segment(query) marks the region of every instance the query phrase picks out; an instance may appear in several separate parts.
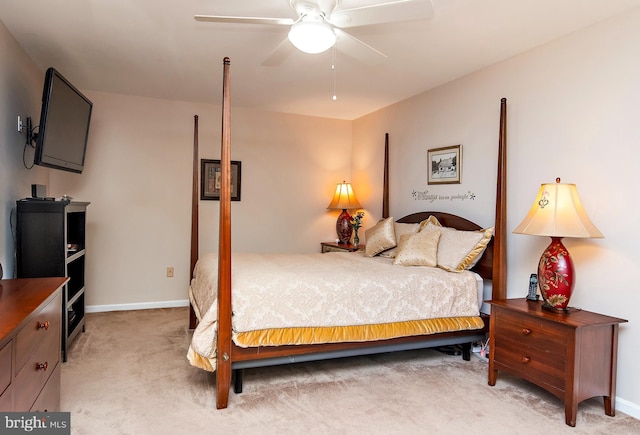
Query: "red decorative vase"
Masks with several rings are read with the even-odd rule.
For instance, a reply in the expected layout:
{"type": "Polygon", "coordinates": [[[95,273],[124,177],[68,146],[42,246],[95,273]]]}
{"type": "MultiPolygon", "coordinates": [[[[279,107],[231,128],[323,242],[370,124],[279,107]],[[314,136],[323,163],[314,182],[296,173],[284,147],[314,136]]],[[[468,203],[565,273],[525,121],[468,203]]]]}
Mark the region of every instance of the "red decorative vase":
{"type": "Polygon", "coordinates": [[[551,243],[543,253],[540,259],[538,270],[538,281],[541,294],[545,302],[542,307],[557,311],[567,311],[567,307],[573,290],[574,280],[574,268],[573,263],[568,251],[561,241],[561,237],[552,237],[551,243]]]}
{"type": "Polygon", "coordinates": [[[351,216],[344,208],[342,212],[339,216],[336,223],[336,231],[338,235],[339,243],[344,244],[349,243],[352,235],[351,216]]]}

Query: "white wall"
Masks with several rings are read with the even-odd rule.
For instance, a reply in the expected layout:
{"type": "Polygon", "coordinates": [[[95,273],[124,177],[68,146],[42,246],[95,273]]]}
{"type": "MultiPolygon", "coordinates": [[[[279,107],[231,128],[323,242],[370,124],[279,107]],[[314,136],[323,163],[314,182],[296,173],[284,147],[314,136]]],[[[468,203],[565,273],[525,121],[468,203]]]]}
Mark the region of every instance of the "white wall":
{"type": "Polygon", "coordinates": [[[48,170],[38,167],[28,170],[26,166],[30,166],[33,161],[33,148],[25,147],[26,135],[17,131],[17,117],[21,116],[26,123],[26,116],[32,117],[36,126],[40,115],[40,105],[44,75],[31,60],[8,32],[4,24],[0,22],[0,102],[0,262],[3,268],[5,278],[14,278],[14,246],[12,228],[12,218],[16,205],[16,200],[31,196],[31,184],[47,184],[48,170]],[[26,165],[23,162],[23,151],[26,165]]]}
{"type": "Polygon", "coordinates": [[[565,182],[576,183],[585,209],[595,224],[605,235],[604,239],[565,239],[575,263],[577,282],[571,305],[630,320],[620,328],[618,358],[618,409],[640,418],[640,379],[637,375],[637,362],[640,357],[640,295],[636,284],[640,279],[640,237],[636,228],[640,218],[640,207],[635,199],[640,181],[640,128],[638,103],[640,99],[640,9],[597,25],[354,121],[353,176],[355,186],[371,182],[371,195],[361,199],[364,206],[380,213],[377,201],[381,194],[382,138],[384,132],[390,132],[391,154],[391,214],[399,217],[413,211],[435,209],[460,213],[485,226],[493,223],[497,145],[500,97],[507,97],[508,103],[508,297],[526,297],[529,274],[536,271],[539,256],[549,242],[549,238],[514,235],[510,232],[524,218],[541,184],[560,178],[565,182]],[[463,179],[460,185],[427,186],[427,149],[457,144],[463,145],[463,179]],[[471,192],[476,194],[476,200],[427,202],[412,199],[412,190],[444,195],[471,192]]]}
{"type": "MultiPolygon", "coordinates": [[[[87,274],[87,305],[100,309],[172,305],[173,301],[186,301],[189,276],[191,205],[191,177],[194,115],[199,115],[199,146],[201,159],[220,159],[221,115],[219,106],[91,92],[85,93],[94,103],[84,174],[51,171],[50,192],[57,197],[67,194],[78,200],[92,202],[88,209],[87,274]],[[165,269],[174,266],[175,276],[167,279],[165,269]]],[[[326,210],[337,183],[350,176],[351,122],[345,121],[268,113],[234,108],[231,120],[232,159],[242,161],[241,201],[232,203],[233,225],[233,249],[237,251],[266,252],[319,252],[320,242],[335,239],[335,220],[338,214],[326,210]]],[[[200,201],[200,252],[217,251],[219,201],[200,201]]]]}

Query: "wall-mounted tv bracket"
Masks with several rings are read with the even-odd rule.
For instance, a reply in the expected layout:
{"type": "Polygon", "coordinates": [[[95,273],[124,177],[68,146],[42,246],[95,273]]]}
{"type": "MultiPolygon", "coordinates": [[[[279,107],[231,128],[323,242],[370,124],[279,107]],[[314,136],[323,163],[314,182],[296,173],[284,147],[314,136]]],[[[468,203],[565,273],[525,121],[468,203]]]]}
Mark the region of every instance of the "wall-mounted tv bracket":
{"type": "Polygon", "coordinates": [[[19,133],[24,131],[27,140],[27,144],[31,146],[31,147],[35,147],[34,144],[36,142],[38,134],[33,131],[38,127],[33,127],[31,117],[26,117],[26,126],[24,126],[22,120],[19,115],[17,118],[17,128],[19,133]]]}
{"type": "Polygon", "coordinates": [[[33,127],[31,117],[27,117],[26,120],[26,134],[27,142],[30,146],[35,147],[35,143],[37,139],[38,133],[34,133],[34,129],[38,127],[33,127]]]}
{"type": "Polygon", "coordinates": [[[33,162],[27,163],[27,151],[28,147],[34,149],[36,148],[35,144],[39,133],[35,133],[34,131],[39,126],[33,127],[31,117],[26,117],[26,125],[24,125],[20,116],[18,116],[18,120],[17,124],[18,132],[24,132],[26,137],[26,141],[23,148],[23,163],[26,169],[31,169],[33,166],[33,162]]]}

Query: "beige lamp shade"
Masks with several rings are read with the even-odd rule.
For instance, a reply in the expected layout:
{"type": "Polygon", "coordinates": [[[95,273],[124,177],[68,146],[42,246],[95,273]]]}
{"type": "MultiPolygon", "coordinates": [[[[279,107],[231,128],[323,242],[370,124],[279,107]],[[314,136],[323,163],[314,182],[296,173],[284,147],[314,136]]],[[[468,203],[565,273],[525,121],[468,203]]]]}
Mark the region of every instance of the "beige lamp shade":
{"type": "Polygon", "coordinates": [[[591,221],[582,207],[575,184],[560,183],[560,178],[556,178],[556,183],[542,184],[534,203],[524,220],[514,229],[513,233],[557,237],[592,238],[600,238],[604,237],[591,221]]]}
{"type": "Polygon", "coordinates": [[[327,208],[330,209],[339,209],[343,210],[350,209],[361,209],[362,207],[355,197],[351,184],[343,181],[343,183],[339,183],[336,188],[334,196],[331,202],[327,208]]]}

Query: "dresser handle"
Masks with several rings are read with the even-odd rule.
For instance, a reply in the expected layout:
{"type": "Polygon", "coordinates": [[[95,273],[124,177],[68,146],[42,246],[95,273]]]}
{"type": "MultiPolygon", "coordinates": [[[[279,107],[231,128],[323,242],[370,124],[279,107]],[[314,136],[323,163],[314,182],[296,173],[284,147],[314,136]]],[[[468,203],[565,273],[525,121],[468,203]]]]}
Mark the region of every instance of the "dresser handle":
{"type": "Polygon", "coordinates": [[[530,357],[526,356],[522,356],[521,359],[522,363],[525,364],[529,363],[530,361],[530,357]]]}
{"type": "Polygon", "coordinates": [[[48,368],[48,362],[45,361],[44,363],[36,363],[36,370],[41,370],[46,371],[48,368]]]}
{"type": "Polygon", "coordinates": [[[532,331],[531,330],[527,328],[524,328],[522,329],[522,333],[523,335],[527,335],[531,334],[532,331]]]}
{"type": "Polygon", "coordinates": [[[41,329],[48,330],[50,325],[49,321],[45,321],[44,323],[42,322],[37,322],[37,329],[41,329]]]}

